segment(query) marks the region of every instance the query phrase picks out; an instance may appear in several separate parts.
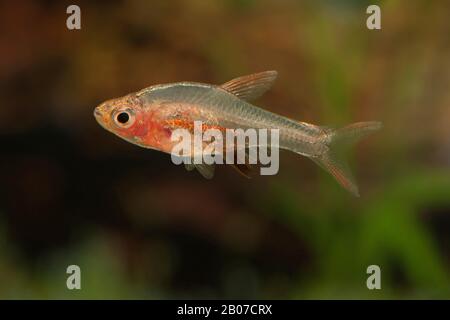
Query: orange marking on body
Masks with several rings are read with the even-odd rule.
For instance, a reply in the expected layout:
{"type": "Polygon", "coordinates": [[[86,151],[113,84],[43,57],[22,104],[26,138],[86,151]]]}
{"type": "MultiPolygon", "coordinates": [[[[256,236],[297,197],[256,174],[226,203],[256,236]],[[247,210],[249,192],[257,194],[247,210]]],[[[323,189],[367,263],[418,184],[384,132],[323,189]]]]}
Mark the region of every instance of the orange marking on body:
{"type": "Polygon", "coordinates": [[[178,128],[183,128],[191,130],[193,130],[194,126],[194,124],[192,121],[188,121],[181,119],[171,119],[169,120],[165,120],[165,122],[168,126],[178,128]]]}
{"type": "MultiPolygon", "coordinates": [[[[166,125],[177,128],[184,128],[189,130],[192,131],[194,130],[194,123],[193,121],[189,121],[182,119],[172,119],[168,120],[165,120],[166,125]]],[[[210,129],[217,129],[223,132],[226,128],[216,125],[214,125],[202,124],[202,131],[204,131],[210,129]]]]}
{"type": "Polygon", "coordinates": [[[222,131],[225,131],[226,128],[216,125],[211,125],[203,124],[202,126],[202,130],[215,129],[222,131]]]}

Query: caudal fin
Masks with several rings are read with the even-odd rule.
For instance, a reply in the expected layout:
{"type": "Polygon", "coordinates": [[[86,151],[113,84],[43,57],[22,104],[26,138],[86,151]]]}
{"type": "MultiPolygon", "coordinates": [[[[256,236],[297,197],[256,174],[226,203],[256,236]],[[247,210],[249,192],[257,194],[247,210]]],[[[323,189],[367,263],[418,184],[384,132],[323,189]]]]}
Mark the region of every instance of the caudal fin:
{"type": "Polygon", "coordinates": [[[345,127],[327,132],[327,137],[325,142],[329,149],[320,156],[313,159],[326,170],[346,189],[356,196],[359,196],[358,188],[356,183],[346,161],[344,160],[343,153],[347,146],[349,146],[355,143],[367,135],[378,130],[382,127],[382,123],[373,121],[374,122],[360,122],[351,124],[345,127]]]}

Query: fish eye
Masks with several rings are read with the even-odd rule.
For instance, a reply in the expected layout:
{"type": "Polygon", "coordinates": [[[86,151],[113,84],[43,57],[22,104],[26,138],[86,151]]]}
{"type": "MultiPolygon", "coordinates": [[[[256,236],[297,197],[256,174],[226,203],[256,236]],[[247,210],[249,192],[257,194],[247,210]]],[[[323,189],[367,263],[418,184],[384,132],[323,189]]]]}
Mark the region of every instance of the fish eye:
{"type": "Polygon", "coordinates": [[[126,124],[129,120],[129,116],[128,113],[124,112],[122,112],[117,115],[117,121],[122,124],[126,124]]]}
{"type": "Polygon", "coordinates": [[[130,126],[134,123],[135,119],[135,117],[133,111],[129,109],[125,109],[123,110],[119,110],[115,112],[113,116],[115,124],[120,127],[126,128],[130,126]]]}

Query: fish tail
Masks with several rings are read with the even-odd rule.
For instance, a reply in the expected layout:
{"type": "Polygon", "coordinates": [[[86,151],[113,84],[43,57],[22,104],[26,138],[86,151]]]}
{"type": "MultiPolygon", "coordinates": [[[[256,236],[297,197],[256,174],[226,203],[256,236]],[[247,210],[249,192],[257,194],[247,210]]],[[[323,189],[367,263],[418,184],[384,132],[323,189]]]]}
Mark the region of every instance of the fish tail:
{"type": "Polygon", "coordinates": [[[370,122],[357,122],[336,130],[327,129],[326,133],[324,136],[324,142],[326,146],[325,151],[320,156],[311,158],[327,171],[346,189],[354,195],[358,197],[359,195],[358,187],[348,166],[347,162],[344,158],[343,154],[346,149],[354,144],[367,135],[380,129],[383,126],[381,122],[372,121],[370,122]]]}

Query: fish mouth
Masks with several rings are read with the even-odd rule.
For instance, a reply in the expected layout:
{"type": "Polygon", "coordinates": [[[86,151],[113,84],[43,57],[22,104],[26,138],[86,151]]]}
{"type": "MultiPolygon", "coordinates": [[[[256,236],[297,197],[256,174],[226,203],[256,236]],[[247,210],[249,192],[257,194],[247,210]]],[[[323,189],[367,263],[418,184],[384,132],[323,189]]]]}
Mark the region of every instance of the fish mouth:
{"type": "Polygon", "coordinates": [[[97,122],[105,129],[107,129],[106,122],[103,114],[99,108],[97,108],[99,107],[95,108],[93,114],[97,122]]]}
{"type": "Polygon", "coordinates": [[[102,114],[98,108],[95,108],[94,111],[94,116],[97,118],[101,118],[102,116],[102,114]]]}

